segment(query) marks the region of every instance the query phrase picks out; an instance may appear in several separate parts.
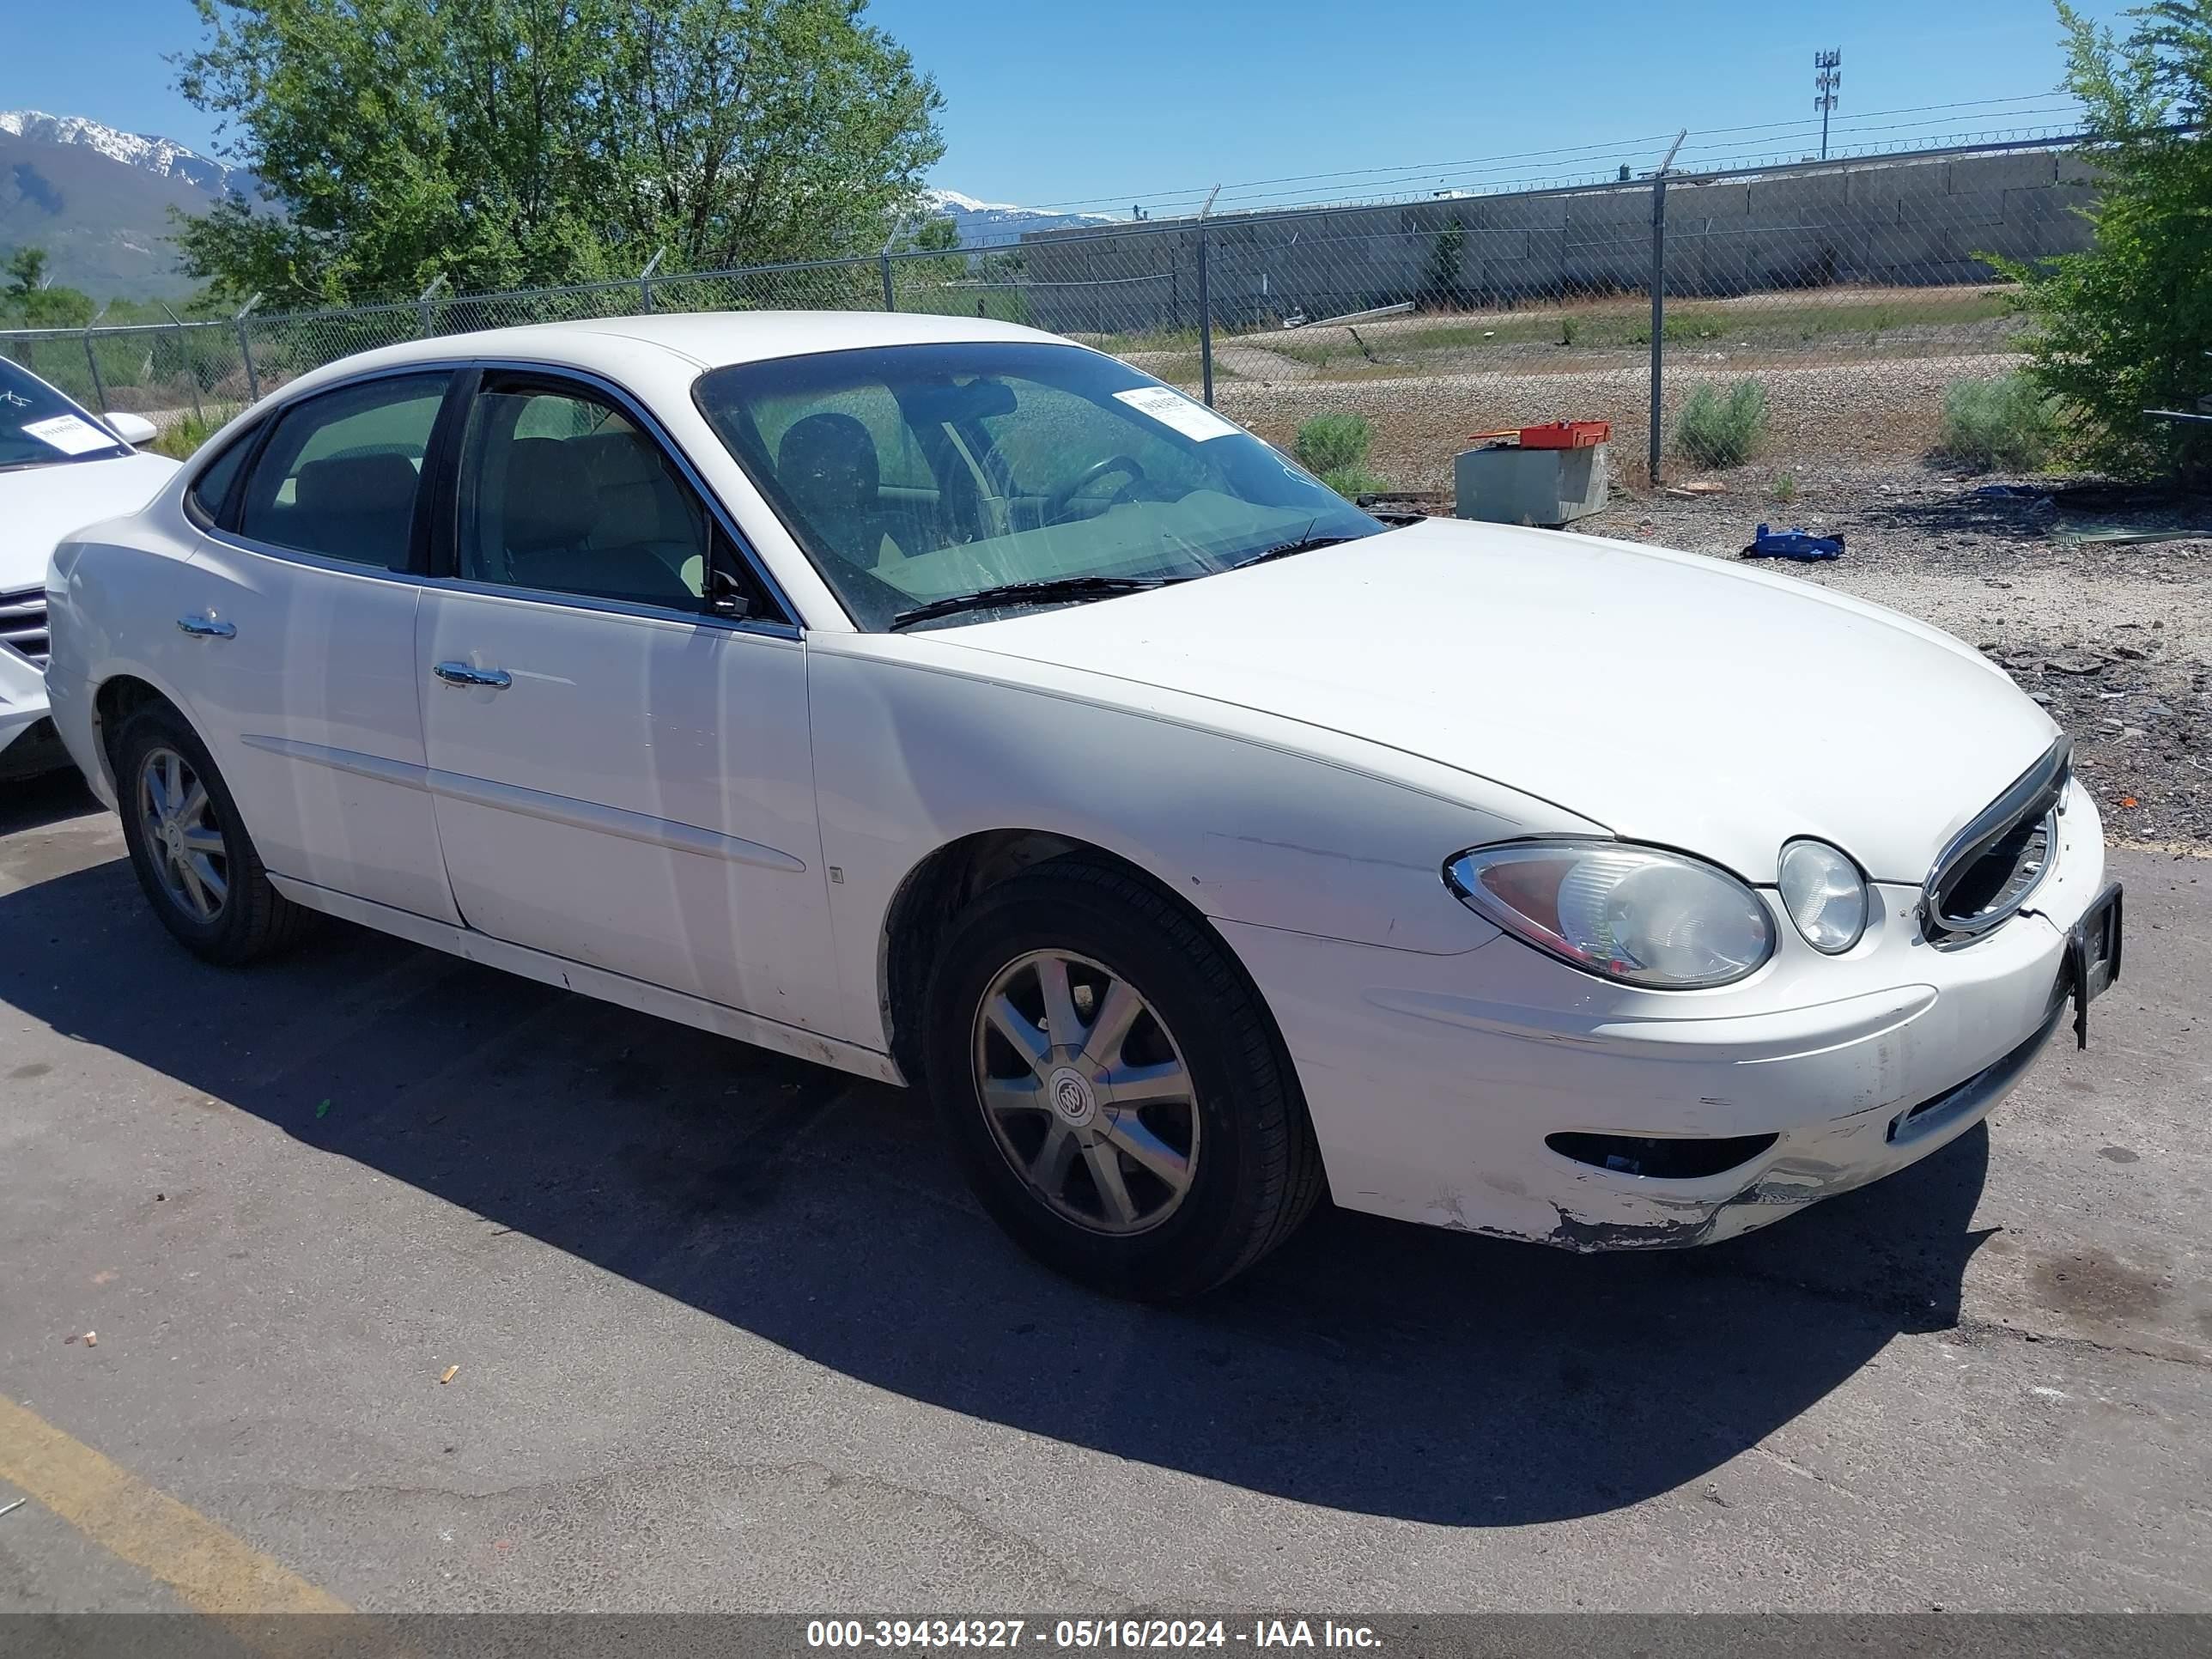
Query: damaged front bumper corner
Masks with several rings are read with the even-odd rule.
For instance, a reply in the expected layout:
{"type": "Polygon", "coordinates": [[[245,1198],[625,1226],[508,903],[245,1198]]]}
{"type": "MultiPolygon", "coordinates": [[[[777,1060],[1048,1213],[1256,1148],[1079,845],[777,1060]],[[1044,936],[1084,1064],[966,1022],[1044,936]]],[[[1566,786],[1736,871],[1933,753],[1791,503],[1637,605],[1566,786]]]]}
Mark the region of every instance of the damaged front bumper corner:
{"type": "Polygon", "coordinates": [[[2051,1007],[2035,1033],[1993,1063],[1929,1098],[1900,1107],[1895,1103],[1781,1137],[1769,1152],[1751,1164],[1711,1179],[1722,1194],[1684,1190],[1689,1183],[1650,1182],[1639,1193],[1640,1177],[1613,1177],[1581,1207],[1554,1200],[1558,1224],[1544,1242],[1579,1251],[1685,1248],[1726,1240],[1770,1224],[1798,1207],[1874,1182],[1937,1151],[1977,1126],[2021,1079],[2064,1022],[2069,1004],[2063,995],[2054,995],[2051,1007]]]}

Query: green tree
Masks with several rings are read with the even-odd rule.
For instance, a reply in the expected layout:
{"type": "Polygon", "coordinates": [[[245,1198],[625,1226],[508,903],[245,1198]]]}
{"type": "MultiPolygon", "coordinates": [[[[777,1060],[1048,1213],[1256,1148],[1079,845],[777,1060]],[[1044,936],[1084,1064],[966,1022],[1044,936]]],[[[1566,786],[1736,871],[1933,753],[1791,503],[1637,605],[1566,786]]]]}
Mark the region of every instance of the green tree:
{"type": "Polygon", "coordinates": [[[961,241],[956,222],[950,217],[941,216],[925,221],[914,234],[908,246],[912,251],[940,252],[945,257],[915,258],[901,262],[905,274],[917,283],[940,284],[959,281],[969,274],[966,257],[957,252],[961,241]]]}
{"type": "Polygon", "coordinates": [[[48,255],[41,246],[24,246],[9,257],[5,268],[8,280],[4,291],[9,313],[24,325],[33,327],[82,327],[94,317],[95,307],[89,296],[73,288],[53,285],[48,274],[48,255]]]}
{"type": "Polygon", "coordinates": [[[441,275],[460,291],[633,274],[661,246],[668,270],[872,253],[944,147],[934,118],[942,99],[903,49],[865,20],[866,0],[197,0],[207,38],[182,60],[179,87],[191,101],[227,119],[237,155],[264,181],[269,204],[234,198],[181,223],[177,238],[187,271],[231,297],[258,290],[279,305],[410,297],[441,275]]]}
{"type": "Polygon", "coordinates": [[[7,293],[11,301],[20,305],[27,297],[46,287],[48,255],[42,247],[27,246],[20,249],[9,258],[6,267],[9,277],[7,293]]]}
{"type": "Polygon", "coordinates": [[[2199,483],[2212,479],[2212,428],[2147,421],[2146,408],[2193,410],[2212,388],[2212,146],[2188,128],[2212,112],[2212,0],[2164,0],[2128,13],[2132,27],[2124,40],[2059,1],[2069,59],[2064,84],[2084,105],[2085,152],[2100,171],[2093,247],[2031,265],[1997,262],[2022,285],[2021,302],[2036,321],[2027,374],[2069,409],[2075,459],[2122,476],[2169,476],[2199,483]]]}

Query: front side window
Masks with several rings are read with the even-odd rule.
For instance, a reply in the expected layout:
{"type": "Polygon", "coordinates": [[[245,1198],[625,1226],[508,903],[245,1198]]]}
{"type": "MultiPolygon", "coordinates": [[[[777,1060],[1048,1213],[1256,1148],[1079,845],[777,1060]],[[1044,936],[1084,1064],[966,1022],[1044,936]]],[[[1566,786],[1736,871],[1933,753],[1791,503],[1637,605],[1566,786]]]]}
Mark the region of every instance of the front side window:
{"type": "Polygon", "coordinates": [[[891,346],[740,364],[708,371],[694,389],[696,404],[861,627],[877,629],[927,621],[949,626],[1026,602],[1018,594],[970,611],[958,601],[1022,584],[1054,584],[1036,602],[1058,602],[1088,579],[1097,592],[1210,574],[1285,546],[1370,535],[1382,527],[1268,446],[1189,398],[1111,358],[1079,347],[1042,342],[891,346]]]}
{"type": "Polygon", "coordinates": [[[615,404],[583,387],[495,381],[475,399],[464,441],[456,546],[457,574],[481,582],[696,611],[704,597],[712,539],[711,520],[700,500],[652,437],[639,429],[615,404]]]}
{"type": "Polygon", "coordinates": [[[312,397],[283,411],[247,477],[239,514],[238,533],[253,541],[350,562],[401,571],[409,566],[414,512],[422,465],[449,378],[443,372],[375,380],[312,397]]]}
{"type": "Polygon", "coordinates": [[[27,371],[5,358],[0,358],[0,472],[115,458],[132,453],[86,411],[27,371]]]}

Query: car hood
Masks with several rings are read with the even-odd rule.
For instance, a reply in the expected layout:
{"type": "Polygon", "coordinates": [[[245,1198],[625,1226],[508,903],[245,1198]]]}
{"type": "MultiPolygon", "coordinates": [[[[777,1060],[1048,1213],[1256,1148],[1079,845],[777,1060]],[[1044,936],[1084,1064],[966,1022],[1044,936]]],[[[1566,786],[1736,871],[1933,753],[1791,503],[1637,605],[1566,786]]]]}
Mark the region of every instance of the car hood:
{"type": "Polygon", "coordinates": [[[1947,840],[2049,747],[2057,730],[2045,713],[1968,646],[1906,617],[1793,579],[1686,554],[1571,534],[1436,520],[1356,542],[1118,599],[981,623],[936,635],[945,642],[1204,696],[1405,750],[1543,799],[1626,837],[1697,851],[1759,883],[1773,880],[1782,842],[1812,835],[1844,848],[1877,880],[1918,884],[1947,840]]]}
{"type": "Polygon", "coordinates": [[[177,470],[179,463],[157,454],[137,453],[105,459],[70,462],[0,472],[0,592],[41,586],[54,544],[70,532],[90,523],[132,513],[144,506],[177,470]]]}

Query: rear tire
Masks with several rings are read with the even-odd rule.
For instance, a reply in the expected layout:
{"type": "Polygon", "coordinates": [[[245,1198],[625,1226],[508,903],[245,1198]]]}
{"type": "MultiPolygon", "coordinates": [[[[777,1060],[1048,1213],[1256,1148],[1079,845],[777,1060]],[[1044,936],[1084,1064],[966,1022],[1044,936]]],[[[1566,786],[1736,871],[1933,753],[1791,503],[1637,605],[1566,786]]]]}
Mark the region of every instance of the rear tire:
{"type": "Polygon", "coordinates": [[[203,959],[225,966],[243,965],[289,947],[307,930],[313,915],[278,894],[270,880],[225,784],[202,741],[174,708],[158,703],[143,706],[124,722],[111,750],[124,832],[134,872],[158,918],[177,940],[203,959]]]}
{"type": "Polygon", "coordinates": [[[1282,1243],[1310,1212],[1322,1189],[1321,1163],[1299,1089],[1258,994],[1218,939],[1152,888],[1116,869],[1066,858],[1039,866],[988,891],[954,922],[928,988],[924,1038],[927,1079],[961,1170],[986,1209],[1019,1244],[1054,1269],[1105,1292],[1149,1301],[1187,1298],[1222,1285],[1282,1243]]]}

